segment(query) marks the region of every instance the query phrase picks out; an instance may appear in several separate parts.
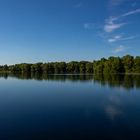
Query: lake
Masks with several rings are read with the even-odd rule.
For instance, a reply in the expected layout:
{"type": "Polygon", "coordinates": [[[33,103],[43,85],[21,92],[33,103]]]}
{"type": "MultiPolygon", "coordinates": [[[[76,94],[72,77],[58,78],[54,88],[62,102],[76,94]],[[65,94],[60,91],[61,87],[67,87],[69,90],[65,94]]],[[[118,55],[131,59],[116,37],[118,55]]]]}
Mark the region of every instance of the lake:
{"type": "Polygon", "coordinates": [[[0,74],[0,140],[63,140],[96,140],[100,139],[115,140],[140,140],[140,75],[51,75],[29,74],[0,74]]]}

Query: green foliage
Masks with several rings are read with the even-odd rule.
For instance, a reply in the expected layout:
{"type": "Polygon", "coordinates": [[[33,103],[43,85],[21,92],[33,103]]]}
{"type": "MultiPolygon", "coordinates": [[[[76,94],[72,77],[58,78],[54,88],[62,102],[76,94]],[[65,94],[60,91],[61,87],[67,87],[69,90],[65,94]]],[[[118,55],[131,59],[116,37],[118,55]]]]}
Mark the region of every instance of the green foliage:
{"type": "Polygon", "coordinates": [[[129,55],[127,55],[123,57],[122,60],[124,66],[125,72],[126,73],[132,73],[133,71],[134,61],[134,57],[129,55]]]}
{"type": "Polygon", "coordinates": [[[79,62],[73,61],[68,63],[67,62],[66,69],[67,73],[74,73],[75,74],[80,72],[79,67],[80,69],[79,62]]]}
{"type": "Polygon", "coordinates": [[[128,73],[140,73],[140,56],[135,57],[128,55],[125,56],[121,58],[119,57],[110,57],[107,59],[103,58],[97,61],[90,62],[86,61],[79,61],[81,62],[74,61],[66,63],[67,62],[61,62],[43,63],[29,64],[25,63],[12,65],[9,66],[5,65],[4,66],[0,66],[0,71],[2,72],[9,71],[7,72],[20,73],[29,73],[27,72],[36,73],[55,74],[94,74],[92,73],[99,74],[105,74],[128,73]]]}
{"type": "Polygon", "coordinates": [[[79,65],[79,69],[81,74],[87,73],[86,72],[86,63],[89,63],[85,61],[81,61],[79,65]]]}
{"type": "Polygon", "coordinates": [[[93,64],[94,73],[103,73],[104,69],[105,60],[100,60],[98,61],[94,61],[93,64]]]}
{"type": "Polygon", "coordinates": [[[90,73],[88,74],[93,73],[93,63],[89,62],[87,63],[86,64],[86,73],[90,73]]]}
{"type": "Polygon", "coordinates": [[[32,65],[31,66],[31,71],[34,72],[42,72],[42,64],[44,63],[37,63],[32,65]]]}
{"type": "Polygon", "coordinates": [[[9,69],[7,65],[4,65],[3,67],[3,71],[8,71],[9,69]]]}
{"type": "Polygon", "coordinates": [[[136,73],[140,73],[140,57],[138,55],[134,60],[133,72],[136,73]]]}
{"type": "Polygon", "coordinates": [[[124,73],[124,68],[123,67],[122,60],[118,57],[111,57],[108,59],[109,60],[105,62],[104,65],[104,73],[115,73],[113,74],[118,73],[124,73]]]}

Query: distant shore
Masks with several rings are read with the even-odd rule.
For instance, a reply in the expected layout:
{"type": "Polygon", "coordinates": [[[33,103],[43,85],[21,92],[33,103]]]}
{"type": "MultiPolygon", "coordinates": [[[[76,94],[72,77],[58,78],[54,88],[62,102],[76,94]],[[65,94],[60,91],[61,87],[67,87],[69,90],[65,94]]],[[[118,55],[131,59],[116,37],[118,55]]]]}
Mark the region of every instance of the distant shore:
{"type": "Polygon", "coordinates": [[[41,63],[41,62],[33,64],[25,63],[18,64],[12,65],[4,65],[0,66],[0,72],[4,72],[21,73],[25,73],[29,72],[33,73],[37,73],[56,74],[100,74],[104,73],[104,74],[108,73],[115,74],[140,74],[140,56],[138,56],[134,57],[130,55],[125,55],[127,56],[119,57],[114,57],[112,56],[107,59],[103,58],[99,59],[101,60],[91,61],[93,62],[87,61],[82,61],[60,62],[55,62],[41,63]]]}

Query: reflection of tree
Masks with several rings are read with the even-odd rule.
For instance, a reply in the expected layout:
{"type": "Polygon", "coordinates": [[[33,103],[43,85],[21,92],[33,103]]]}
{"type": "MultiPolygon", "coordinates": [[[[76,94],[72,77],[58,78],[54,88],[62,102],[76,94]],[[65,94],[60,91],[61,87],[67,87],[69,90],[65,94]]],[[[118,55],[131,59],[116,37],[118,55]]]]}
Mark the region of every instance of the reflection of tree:
{"type": "Polygon", "coordinates": [[[8,73],[0,73],[0,77],[2,77],[6,79],[8,78],[8,73]]]}
{"type": "Polygon", "coordinates": [[[94,82],[95,82],[99,83],[99,81],[102,86],[106,85],[106,81],[104,79],[104,75],[102,74],[95,74],[94,77],[94,82]]]}
{"type": "MultiPolygon", "coordinates": [[[[120,87],[122,84],[123,78],[124,80],[124,75],[119,75],[113,74],[115,75],[111,75],[107,77],[111,79],[108,79],[108,84],[112,87],[117,86],[115,87],[120,87]]],[[[105,76],[106,78],[106,75],[105,76]]]]}
{"type": "Polygon", "coordinates": [[[123,79],[124,76],[122,75],[112,74],[114,75],[108,74],[96,74],[98,75],[94,75],[94,81],[95,81],[99,82],[100,80],[101,85],[109,85],[111,87],[115,87],[113,86],[120,87],[121,86],[123,79]]]}
{"type": "Polygon", "coordinates": [[[126,89],[130,89],[134,87],[134,80],[132,75],[125,75],[123,85],[126,89]]]}
{"type": "Polygon", "coordinates": [[[4,77],[6,79],[9,77],[7,76],[13,77],[24,80],[24,79],[28,80],[26,79],[44,80],[49,80],[62,81],[62,82],[66,80],[75,81],[79,81],[84,82],[93,80],[95,84],[96,83],[97,83],[103,86],[105,86],[107,85],[111,87],[123,87],[127,89],[130,89],[136,87],[136,88],[140,88],[140,75],[127,75],[119,74],[121,75],[113,74],[104,74],[86,75],[76,75],[69,74],[71,75],[66,75],[56,74],[58,75],[52,74],[48,75],[44,73],[34,72],[27,72],[25,73],[0,73],[0,77],[4,77]]]}
{"type": "Polygon", "coordinates": [[[140,75],[134,75],[133,77],[135,84],[136,88],[140,88],[140,75]]]}
{"type": "Polygon", "coordinates": [[[94,75],[94,80],[95,82],[99,82],[102,86],[107,85],[111,87],[119,87],[121,86],[127,89],[135,88],[133,87],[136,86],[137,88],[140,87],[140,75],[127,75],[119,74],[121,75],[113,74],[103,74],[105,75],[101,74],[96,74],[98,75],[94,75]]]}

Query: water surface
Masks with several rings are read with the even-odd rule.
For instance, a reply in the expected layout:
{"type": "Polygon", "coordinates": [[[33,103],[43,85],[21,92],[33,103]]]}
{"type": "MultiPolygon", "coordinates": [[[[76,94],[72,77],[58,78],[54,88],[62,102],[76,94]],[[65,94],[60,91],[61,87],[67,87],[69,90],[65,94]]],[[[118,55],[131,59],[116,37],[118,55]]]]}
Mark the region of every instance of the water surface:
{"type": "Polygon", "coordinates": [[[91,140],[95,139],[120,140],[140,140],[140,75],[49,75],[27,74],[13,75],[1,74],[0,77],[0,140],[30,140],[34,139],[41,140],[91,140]]]}

